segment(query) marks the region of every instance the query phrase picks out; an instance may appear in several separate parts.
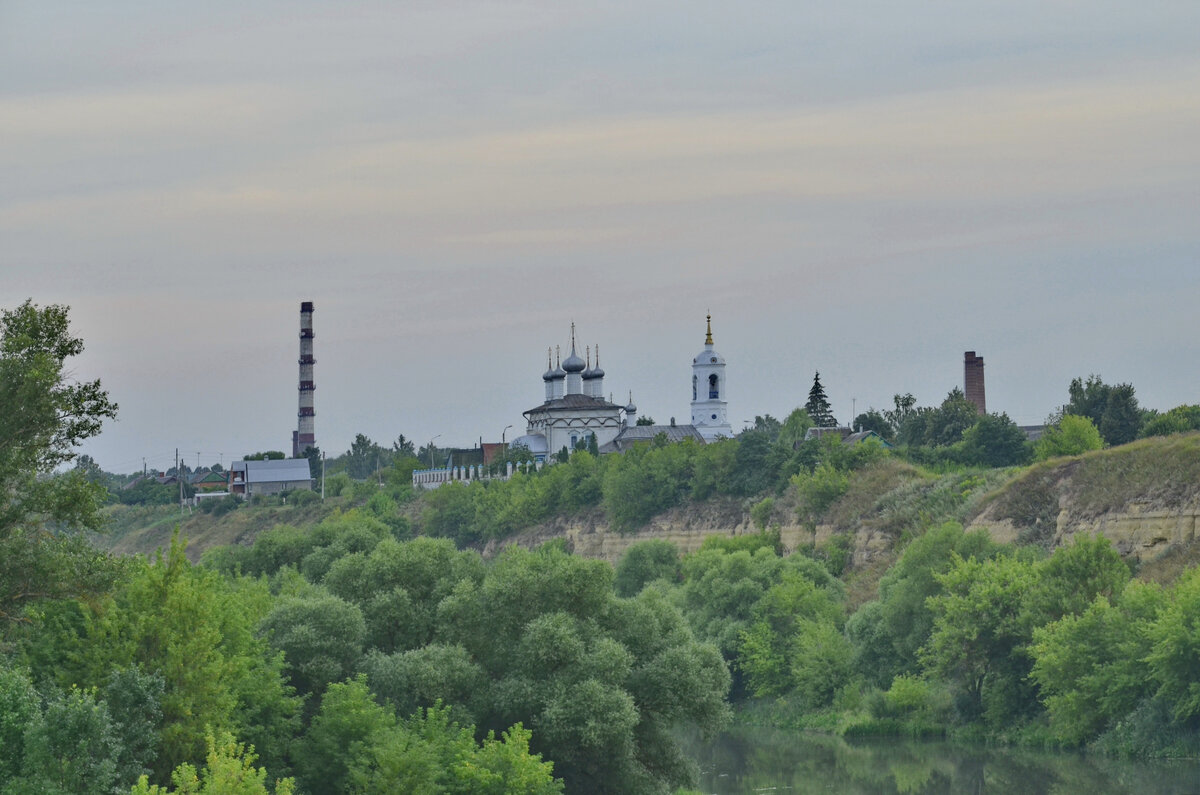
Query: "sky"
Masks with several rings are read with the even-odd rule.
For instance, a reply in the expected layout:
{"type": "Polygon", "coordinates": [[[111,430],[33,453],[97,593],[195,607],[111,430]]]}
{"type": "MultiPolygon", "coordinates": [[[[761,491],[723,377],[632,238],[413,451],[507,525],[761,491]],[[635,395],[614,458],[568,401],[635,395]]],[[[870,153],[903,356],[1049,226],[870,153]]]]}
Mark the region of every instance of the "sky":
{"type": "Polygon", "coordinates": [[[1091,374],[1134,385],[1144,407],[1200,403],[1200,4],[1192,0],[1048,0],[809,3],[805,2],[230,2],[7,0],[0,4],[0,305],[66,303],[86,351],[70,363],[76,379],[100,378],[121,410],[82,450],[111,472],[171,467],[176,448],[188,463],[228,462],[261,449],[289,450],[296,423],[299,302],[314,301],[316,441],[329,454],[344,452],[358,432],[386,445],[397,437],[467,446],[524,432],[523,411],[541,403],[547,346],[567,346],[574,321],[580,345],[600,345],[606,390],[662,423],[689,418],[691,359],[703,344],[706,312],[727,365],[729,418],[736,429],[763,413],[781,417],[804,402],[817,370],[840,421],[907,391],[931,405],[963,381],[963,351],[985,357],[988,409],[1034,425],[1066,401],[1070,379],[1091,374]]]}

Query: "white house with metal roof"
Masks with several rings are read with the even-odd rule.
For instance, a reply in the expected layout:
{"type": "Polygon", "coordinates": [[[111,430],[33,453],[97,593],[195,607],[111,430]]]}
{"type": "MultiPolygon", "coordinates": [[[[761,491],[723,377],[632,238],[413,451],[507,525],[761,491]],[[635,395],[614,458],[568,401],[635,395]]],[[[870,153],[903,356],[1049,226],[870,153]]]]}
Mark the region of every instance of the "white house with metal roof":
{"type": "Polygon", "coordinates": [[[248,497],[257,495],[274,494],[298,490],[312,490],[313,484],[308,460],[304,458],[248,461],[235,461],[230,466],[230,492],[248,497]]]}

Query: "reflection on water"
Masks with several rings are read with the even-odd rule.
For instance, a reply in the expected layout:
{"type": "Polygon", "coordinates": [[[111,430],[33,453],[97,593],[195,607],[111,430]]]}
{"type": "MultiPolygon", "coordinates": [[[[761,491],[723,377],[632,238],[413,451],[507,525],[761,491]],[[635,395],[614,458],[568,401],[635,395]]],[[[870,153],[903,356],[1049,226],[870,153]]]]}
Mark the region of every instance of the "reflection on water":
{"type": "Polygon", "coordinates": [[[1076,754],[952,745],[944,742],[892,740],[847,741],[829,736],[764,729],[738,727],[707,743],[692,739],[687,750],[701,768],[700,792],[722,795],[760,792],[843,793],[923,795],[935,793],[1044,793],[1048,795],[1126,793],[1153,795],[1200,793],[1200,761],[1135,762],[1076,754]]]}

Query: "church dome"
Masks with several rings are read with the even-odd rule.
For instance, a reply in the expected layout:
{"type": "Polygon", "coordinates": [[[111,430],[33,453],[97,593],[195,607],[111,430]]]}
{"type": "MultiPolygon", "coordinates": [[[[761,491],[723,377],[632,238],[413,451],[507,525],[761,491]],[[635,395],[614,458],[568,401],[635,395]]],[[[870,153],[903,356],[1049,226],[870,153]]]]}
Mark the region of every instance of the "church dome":
{"type": "Polygon", "coordinates": [[[580,373],[585,369],[586,365],[585,361],[575,353],[574,349],[572,349],[571,355],[563,361],[561,367],[567,373],[580,373]]]}

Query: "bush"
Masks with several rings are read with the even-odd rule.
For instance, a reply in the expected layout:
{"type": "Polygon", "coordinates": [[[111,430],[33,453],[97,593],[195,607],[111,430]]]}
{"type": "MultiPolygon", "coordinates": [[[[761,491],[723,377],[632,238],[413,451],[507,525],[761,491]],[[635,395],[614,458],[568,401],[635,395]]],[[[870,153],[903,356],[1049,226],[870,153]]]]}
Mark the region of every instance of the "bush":
{"type": "Polygon", "coordinates": [[[308,506],[320,501],[320,497],[316,492],[309,490],[299,490],[292,492],[288,492],[287,499],[290,504],[300,507],[308,506]]]}
{"type": "Polygon", "coordinates": [[[791,478],[801,502],[799,513],[800,520],[816,524],[828,510],[849,489],[849,478],[847,474],[838,470],[830,464],[822,463],[810,473],[801,473],[791,478]]]}
{"type": "Polygon", "coordinates": [[[678,549],[671,542],[660,539],[654,539],[633,544],[629,547],[617,566],[614,581],[614,589],[618,596],[629,597],[637,595],[648,583],[663,577],[673,582],[679,578],[680,558],[678,549]]]}
{"type": "Polygon", "coordinates": [[[750,517],[752,522],[759,531],[764,531],[767,527],[774,509],[774,499],[767,497],[757,503],[751,508],[750,517]]]}
{"type": "Polygon", "coordinates": [[[325,487],[326,495],[330,497],[338,497],[348,492],[352,482],[346,473],[340,473],[336,475],[328,476],[325,481],[325,487]]]}
{"type": "Polygon", "coordinates": [[[1103,441],[1099,431],[1091,420],[1087,418],[1068,414],[1064,416],[1058,424],[1047,427],[1034,446],[1035,460],[1042,461],[1053,457],[1079,455],[1088,451],[1102,449],[1103,441]]]}

